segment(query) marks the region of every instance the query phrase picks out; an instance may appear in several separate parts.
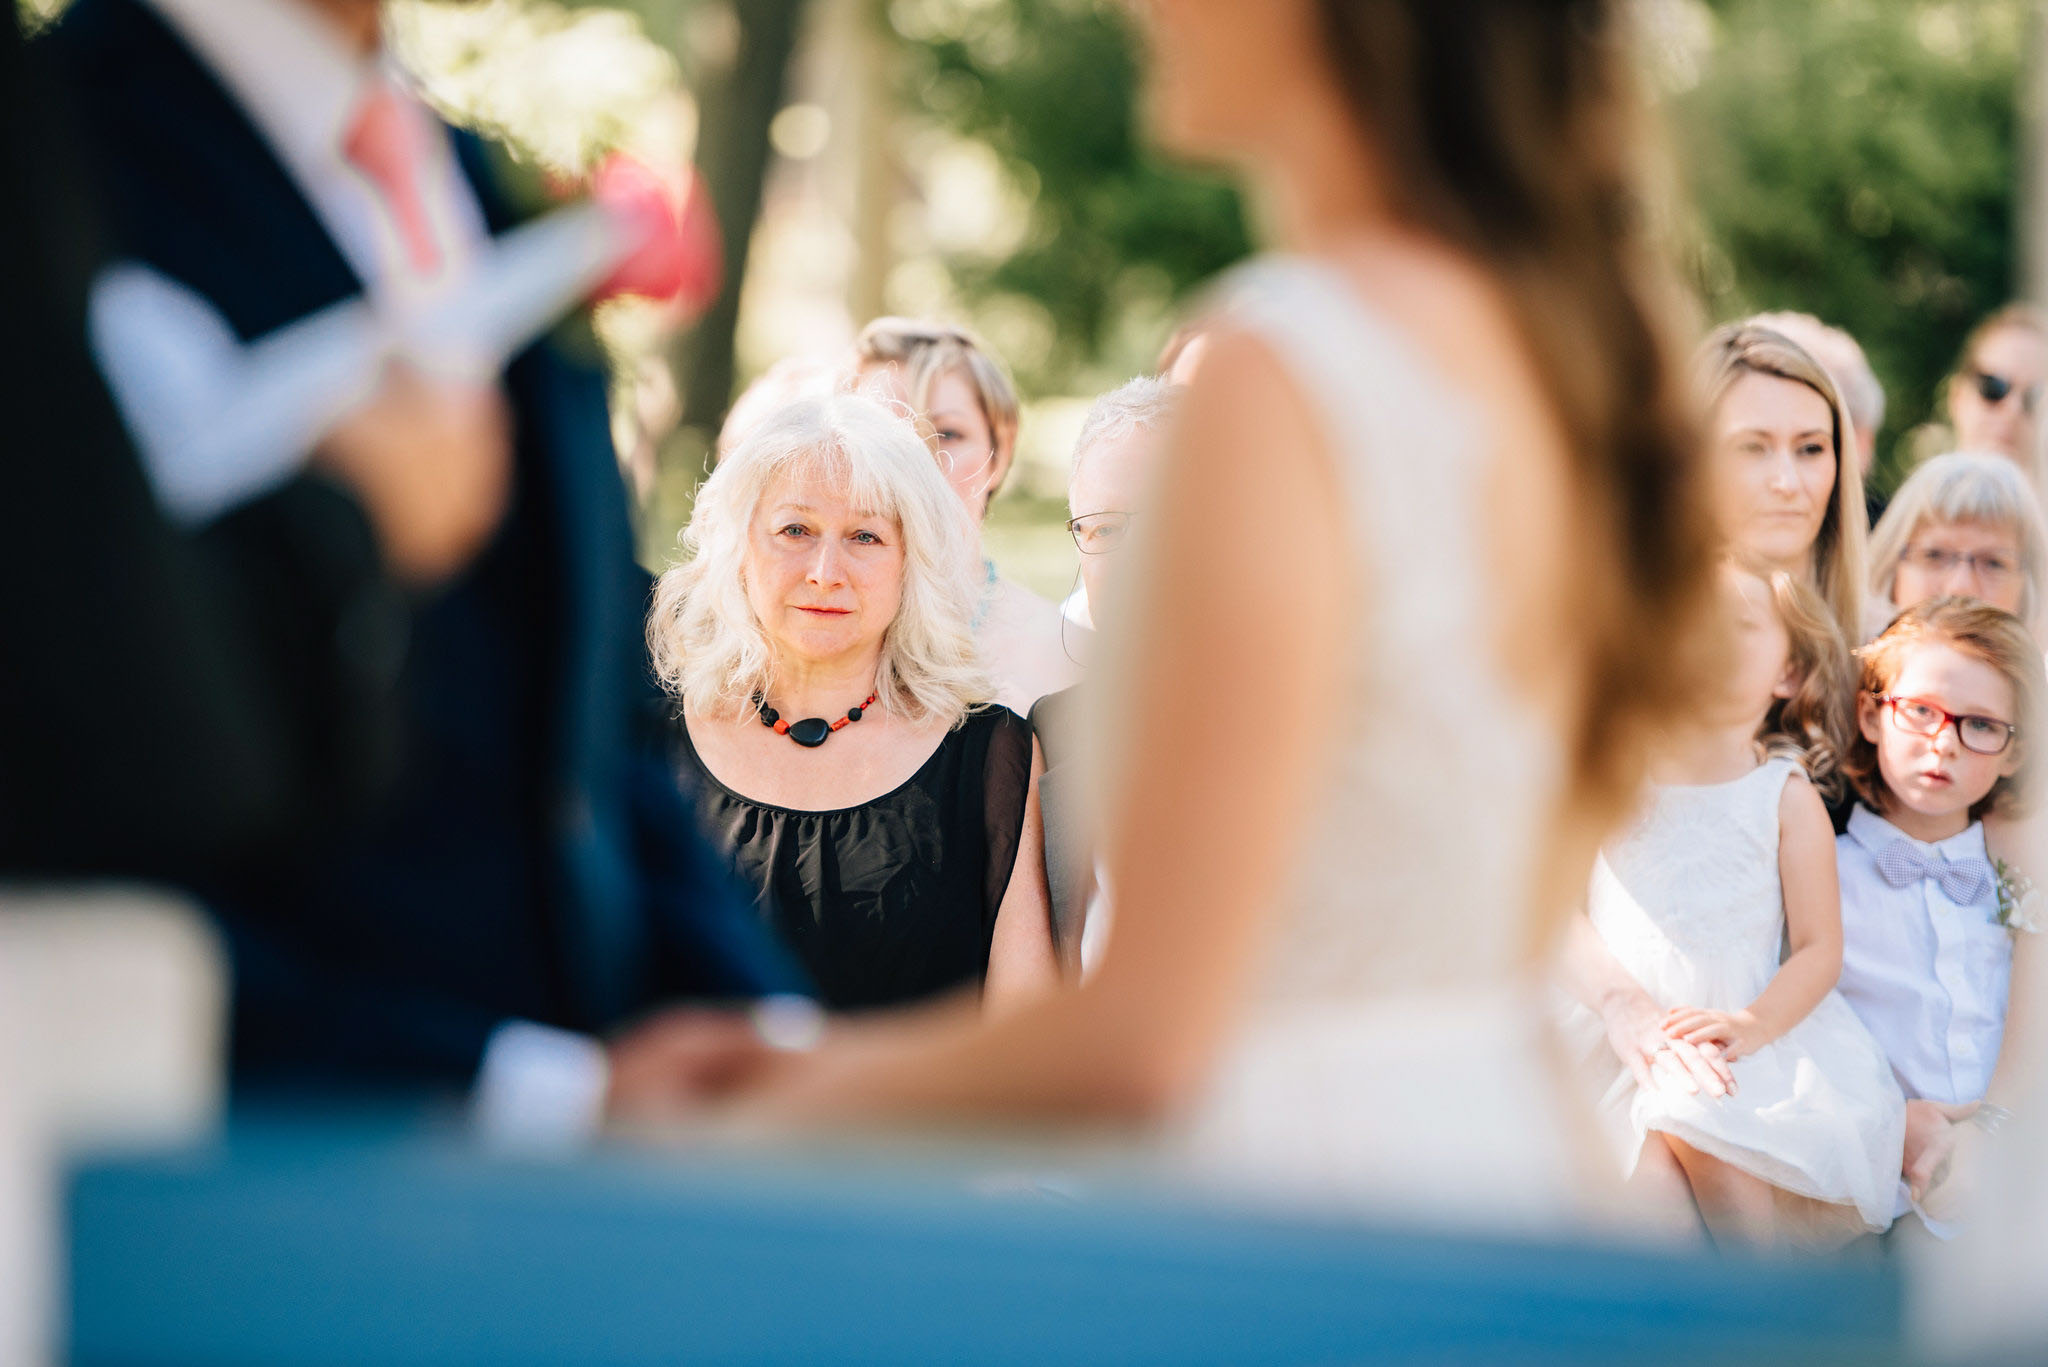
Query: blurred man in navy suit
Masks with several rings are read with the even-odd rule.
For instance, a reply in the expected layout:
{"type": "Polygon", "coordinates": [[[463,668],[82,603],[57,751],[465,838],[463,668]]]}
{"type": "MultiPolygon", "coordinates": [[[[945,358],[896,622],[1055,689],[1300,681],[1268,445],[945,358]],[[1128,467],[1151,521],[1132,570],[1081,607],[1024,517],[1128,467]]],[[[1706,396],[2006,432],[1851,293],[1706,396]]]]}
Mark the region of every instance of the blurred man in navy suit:
{"type": "MultiPolygon", "coordinates": [[[[793,970],[715,874],[666,760],[642,641],[647,579],[634,563],[625,494],[611,449],[602,374],[544,342],[518,355],[502,374],[514,449],[512,498],[504,526],[472,567],[419,609],[408,666],[408,749],[397,801],[386,815],[333,846],[205,890],[229,936],[236,962],[235,1059],[239,1077],[441,1082],[469,1079],[538,1088],[556,1109],[589,1116],[604,1102],[608,1034],[675,998],[738,998],[799,989],[793,970]]],[[[375,0],[80,0],[43,43],[85,117],[120,252],[205,299],[246,342],[356,294],[396,303],[432,297],[513,220],[493,189],[484,147],[435,120],[382,58],[375,0]]],[[[645,1054],[648,1028],[622,1046],[645,1054]]]]}
{"type": "Polygon", "coordinates": [[[10,192],[0,217],[0,405],[9,434],[0,469],[0,629],[9,662],[0,671],[0,875],[43,879],[113,875],[160,880],[216,873],[350,822],[377,804],[393,776],[397,669],[409,608],[398,583],[437,583],[475,553],[501,513],[508,466],[501,401],[473,385],[432,384],[403,371],[312,428],[304,462],[205,527],[178,526],[160,505],[95,368],[86,341],[87,290],[103,243],[69,109],[26,63],[16,15],[0,27],[0,151],[10,192]]]}

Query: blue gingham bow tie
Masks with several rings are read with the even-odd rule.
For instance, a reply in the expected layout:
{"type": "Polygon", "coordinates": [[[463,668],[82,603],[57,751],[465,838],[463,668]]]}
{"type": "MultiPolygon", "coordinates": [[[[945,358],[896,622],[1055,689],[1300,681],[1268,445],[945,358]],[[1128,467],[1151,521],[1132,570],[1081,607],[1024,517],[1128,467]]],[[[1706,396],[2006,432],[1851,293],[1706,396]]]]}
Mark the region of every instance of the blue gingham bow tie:
{"type": "Polygon", "coordinates": [[[1877,867],[1887,882],[1894,887],[1904,887],[1926,878],[1933,878],[1952,902],[1960,906],[1969,906],[1984,894],[1993,874],[1986,860],[1972,858],[1950,861],[1937,855],[1929,855],[1906,839],[1896,839],[1886,846],[1877,858],[1877,867]]]}

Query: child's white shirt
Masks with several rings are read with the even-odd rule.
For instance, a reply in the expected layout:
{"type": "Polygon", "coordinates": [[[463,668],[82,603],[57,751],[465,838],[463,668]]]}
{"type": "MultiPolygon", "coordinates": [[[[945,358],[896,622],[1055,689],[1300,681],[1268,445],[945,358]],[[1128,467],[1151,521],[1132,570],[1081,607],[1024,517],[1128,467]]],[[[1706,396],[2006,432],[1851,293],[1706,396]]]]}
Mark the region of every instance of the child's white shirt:
{"type": "Polygon", "coordinates": [[[1906,1096],[1952,1104],[1980,1100],[1988,1087],[2002,1043],[2011,970],[2012,933],[1999,923],[1995,875],[1985,878],[1982,891],[1966,904],[1955,902],[1939,878],[1926,876],[1896,887],[1880,869],[1880,859],[1892,842],[1903,841],[1928,860],[1949,864],[1975,860],[1991,871],[1981,822],[1937,844],[1916,841],[1859,803],[1837,843],[1844,945],[1839,990],[1885,1052],[1906,1096]]]}

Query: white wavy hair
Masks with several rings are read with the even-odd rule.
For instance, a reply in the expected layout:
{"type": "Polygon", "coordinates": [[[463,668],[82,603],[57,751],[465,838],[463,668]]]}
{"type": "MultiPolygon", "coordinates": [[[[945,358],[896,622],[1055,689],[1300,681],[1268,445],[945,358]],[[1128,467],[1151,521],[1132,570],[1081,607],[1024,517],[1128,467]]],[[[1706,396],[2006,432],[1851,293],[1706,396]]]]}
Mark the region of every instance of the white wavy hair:
{"type": "Polygon", "coordinates": [[[1137,431],[1153,432],[1165,426],[1176,412],[1185,387],[1156,376],[1139,376],[1098,397],[1089,410],[1076,437],[1070,469],[1070,485],[1091,450],[1105,441],[1122,439],[1137,431]]]}
{"type": "Polygon", "coordinates": [[[914,721],[943,717],[955,726],[996,692],[977,654],[972,628],[982,578],[973,527],[929,450],[909,423],[875,400],[852,393],[797,398],[757,422],[701,485],[682,541],[688,558],[666,570],[657,583],[647,631],[653,666],[664,687],[695,716],[735,715],[774,686],[774,648],[747,599],[745,568],[750,528],[765,498],[782,483],[816,480],[847,497],[855,506],[896,523],[905,559],[900,607],[884,637],[874,686],[884,708],[914,721]]]}

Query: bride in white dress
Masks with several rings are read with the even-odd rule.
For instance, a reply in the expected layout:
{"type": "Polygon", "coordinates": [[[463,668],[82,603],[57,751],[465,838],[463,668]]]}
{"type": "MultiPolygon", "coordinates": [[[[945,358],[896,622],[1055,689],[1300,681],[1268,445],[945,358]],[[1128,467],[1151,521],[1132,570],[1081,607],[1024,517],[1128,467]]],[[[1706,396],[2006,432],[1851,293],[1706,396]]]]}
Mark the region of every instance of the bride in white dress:
{"type": "Polygon", "coordinates": [[[1640,775],[1634,742],[1683,689],[1681,641],[1708,586],[1708,537],[1657,264],[1638,232],[1626,4],[1480,0],[1444,9],[1427,0],[1154,0],[1140,9],[1152,56],[1154,129],[1178,151],[1229,158],[1248,171],[1280,248],[1231,276],[1143,530],[1149,541],[1122,637],[1134,647],[1104,684],[1107,868],[1118,914],[1099,972],[1082,986],[989,1022],[964,1002],[837,1025],[813,1052],[677,1069],[677,1097],[701,1106],[708,1076],[745,1079],[725,1105],[742,1116],[787,1119],[990,1116],[1132,1120],[1151,1128],[1171,1166],[1205,1180],[1310,1201],[1468,1224],[1542,1226],[1575,1218],[1602,1151],[1577,1116],[1548,1048],[1532,968],[1640,775]]]}

